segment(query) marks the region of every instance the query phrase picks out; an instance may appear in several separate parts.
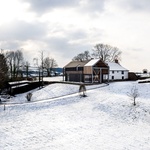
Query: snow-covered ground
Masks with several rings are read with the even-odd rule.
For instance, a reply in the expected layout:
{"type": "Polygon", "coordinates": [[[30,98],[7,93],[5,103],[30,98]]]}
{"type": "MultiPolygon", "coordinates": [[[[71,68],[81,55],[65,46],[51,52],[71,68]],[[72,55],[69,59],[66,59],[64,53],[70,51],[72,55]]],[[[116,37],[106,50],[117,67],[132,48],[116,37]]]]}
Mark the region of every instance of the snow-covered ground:
{"type": "Polygon", "coordinates": [[[63,81],[63,76],[56,76],[52,77],[44,77],[43,80],[46,81],[63,81]]]}
{"type": "MultiPolygon", "coordinates": [[[[150,83],[139,84],[136,82],[114,82],[107,86],[102,85],[92,86],[87,86],[87,97],[82,98],[77,94],[71,94],[78,92],[79,86],[66,84],[53,84],[39,90],[39,89],[32,91],[33,96],[31,101],[36,101],[38,102],[32,103],[31,102],[15,105],[14,104],[6,105],[6,110],[4,111],[4,106],[0,104],[0,149],[5,150],[71,150],[150,150],[150,91],[149,93],[150,83]],[[140,96],[137,99],[137,105],[133,106],[128,94],[133,86],[137,87],[140,96]],[[47,99],[44,101],[37,101],[41,99],[47,99]],[[67,94],[68,96],[60,97],[67,94]]],[[[19,94],[10,101],[19,102],[24,102],[25,94],[19,94]]]]}
{"type": "MultiPolygon", "coordinates": [[[[62,96],[67,96],[71,94],[76,94],[80,95],[78,93],[79,89],[79,85],[68,84],[56,83],[54,84],[52,84],[41,89],[38,88],[34,90],[21,94],[15,95],[15,97],[11,97],[10,99],[7,99],[7,103],[11,104],[14,103],[23,103],[27,102],[27,98],[26,97],[28,93],[32,93],[32,97],[31,100],[32,102],[39,101],[48,100],[48,102],[51,98],[53,101],[53,98],[58,98],[62,96]]],[[[44,78],[44,81],[63,81],[63,77],[61,76],[57,76],[59,77],[49,77],[44,78]]],[[[107,86],[106,84],[99,84],[97,85],[89,86],[85,87],[89,90],[90,89],[106,86],[107,86]]]]}

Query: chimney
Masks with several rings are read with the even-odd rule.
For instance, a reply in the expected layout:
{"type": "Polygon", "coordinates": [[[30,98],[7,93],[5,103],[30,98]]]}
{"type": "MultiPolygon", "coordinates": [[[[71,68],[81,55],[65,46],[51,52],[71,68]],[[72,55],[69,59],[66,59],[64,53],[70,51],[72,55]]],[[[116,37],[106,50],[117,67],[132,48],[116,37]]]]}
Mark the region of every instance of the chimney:
{"type": "Polygon", "coordinates": [[[115,63],[118,63],[119,65],[119,63],[118,59],[115,59],[115,63]]]}

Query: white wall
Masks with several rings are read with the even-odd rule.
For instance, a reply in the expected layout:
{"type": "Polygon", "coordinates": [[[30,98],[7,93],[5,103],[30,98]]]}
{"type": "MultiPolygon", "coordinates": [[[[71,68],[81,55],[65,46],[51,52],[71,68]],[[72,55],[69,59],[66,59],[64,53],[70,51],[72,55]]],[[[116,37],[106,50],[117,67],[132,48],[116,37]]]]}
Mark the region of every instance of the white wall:
{"type": "Polygon", "coordinates": [[[110,69],[109,76],[109,80],[117,80],[128,79],[128,71],[124,71],[123,70],[124,74],[122,74],[122,71],[111,71],[110,69]]]}

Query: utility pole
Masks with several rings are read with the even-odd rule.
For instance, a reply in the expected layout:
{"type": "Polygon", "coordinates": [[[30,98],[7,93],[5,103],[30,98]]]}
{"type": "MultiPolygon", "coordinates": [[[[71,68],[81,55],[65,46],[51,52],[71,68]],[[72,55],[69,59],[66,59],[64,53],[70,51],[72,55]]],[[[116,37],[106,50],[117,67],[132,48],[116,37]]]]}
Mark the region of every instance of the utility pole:
{"type": "Polygon", "coordinates": [[[34,58],[33,61],[35,61],[34,66],[36,66],[38,69],[39,73],[38,77],[39,75],[39,89],[40,87],[40,79],[41,81],[40,74],[40,66],[38,64],[38,58],[34,58]]]}

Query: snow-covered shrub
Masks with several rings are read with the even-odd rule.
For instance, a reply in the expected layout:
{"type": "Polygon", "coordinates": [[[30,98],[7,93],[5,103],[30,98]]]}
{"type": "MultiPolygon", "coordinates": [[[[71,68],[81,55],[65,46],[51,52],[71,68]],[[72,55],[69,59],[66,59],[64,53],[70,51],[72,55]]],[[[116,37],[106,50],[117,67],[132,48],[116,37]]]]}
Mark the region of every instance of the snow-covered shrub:
{"type": "Polygon", "coordinates": [[[84,84],[81,84],[79,88],[79,93],[81,97],[86,97],[85,91],[86,93],[86,88],[84,84]]]}
{"type": "Polygon", "coordinates": [[[27,93],[26,97],[28,101],[31,101],[32,93],[27,93]]]}

